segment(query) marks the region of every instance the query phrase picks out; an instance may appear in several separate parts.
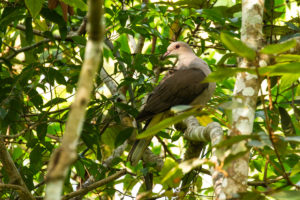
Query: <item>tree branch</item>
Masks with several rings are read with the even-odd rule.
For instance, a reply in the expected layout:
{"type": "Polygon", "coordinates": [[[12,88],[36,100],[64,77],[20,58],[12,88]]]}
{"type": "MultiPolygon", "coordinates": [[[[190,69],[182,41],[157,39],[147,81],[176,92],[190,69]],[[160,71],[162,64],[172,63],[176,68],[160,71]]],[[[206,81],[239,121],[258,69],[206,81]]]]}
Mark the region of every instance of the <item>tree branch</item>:
{"type": "Polygon", "coordinates": [[[11,59],[20,53],[28,51],[41,45],[45,43],[47,43],[51,41],[50,39],[45,39],[41,41],[29,46],[21,48],[22,49],[16,49],[18,50],[14,49],[13,52],[13,53],[8,56],[4,58],[0,58],[0,63],[3,63],[5,59],[6,60],[10,60],[11,59]]]}
{"type": "Polygon", "coordinates": [[[7,150],[5,145],[2,139],[0,137],[0,160],[3,166],[4,171],[5,170],[9,177],[10,181],[11,184],[1,184],[0,187],[5,188],[9,188],[14,189],[22,192],[19,192],[20,198],[23,200],[34,200],[34,198],[28,189],[22,178],[13,161],[8,151],[7,150]]]}
{"type": "Polygon", "coordinates": [[[215,122],[213,122],[209,124],[205,127],[201,126],[196,118],[192,116],[190,116],[184,120],[185,125],[186,123],[187,128],[184,134],[185,139],[192,141],[201,142],[206,142],[211,141],[212,147],[212,156],[210,160],[215,163],[215,167],[211,167],[213,183],[214,183],[215,197],[215,199],[222,199],[222,184],[224,177],[224,171],[221,170],[222,163],[219,161],[223,160],[217,156],[223,156],[222,153],[216,153],[219,151],[213,146],[215,146],[220,143],[223,139],[223,131],[219,123],[215,122]]]}
{"type": "Polygon", "coordinates": [[[88,22],[87,26],[89,36],[89,40],[87,42],[84,61],[78,83],[78,89],[67,120],[66,127],[61,146],[52,153],[50,160],[46,180],[47,182],[45,200],[59,200],[62,192],[63,183],[70,165],[76,160],[77,156],[76,149],[83,125],[86,108],[89,102],[91,92],[93,88],[93,81],[100,63],[100,57],[102,49],[103,31],[102,17],[103,13],[102,6],[103,8],[103,0],[90,0],[88,10],[88,22]]]}
{"type": "Polygon", "coordinates": [[[90,191],[107,184],[108,183],[119,178],[127,173],[126,169],[124,169],[102,180],[96,182],[86,187],[71,193],[66,195],[62,197],[62,200],[66,200],[77,196],[81,196],[89,192],[90,191]]]}

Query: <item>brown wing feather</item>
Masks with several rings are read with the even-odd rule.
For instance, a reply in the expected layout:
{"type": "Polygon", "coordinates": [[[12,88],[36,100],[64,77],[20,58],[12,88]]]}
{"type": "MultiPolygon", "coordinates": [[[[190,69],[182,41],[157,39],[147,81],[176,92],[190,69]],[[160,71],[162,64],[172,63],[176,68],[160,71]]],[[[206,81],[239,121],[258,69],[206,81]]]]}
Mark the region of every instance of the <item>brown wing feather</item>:
{"type": "Polygon", "coordinates": [[[138,121],[143,121],[149,119],[154,116],[154,115],[167,110],[176,105],[185,105],[189,104],[197,97],[208,87],[208,83],[201,83],[204,79],[206,77],[202,70],[193,68],[185,69],[175,71],[170,74],[162,80],[162,81],[154,90],[150,95],[143,110],[140,113],[137,118],[138,121]]]}

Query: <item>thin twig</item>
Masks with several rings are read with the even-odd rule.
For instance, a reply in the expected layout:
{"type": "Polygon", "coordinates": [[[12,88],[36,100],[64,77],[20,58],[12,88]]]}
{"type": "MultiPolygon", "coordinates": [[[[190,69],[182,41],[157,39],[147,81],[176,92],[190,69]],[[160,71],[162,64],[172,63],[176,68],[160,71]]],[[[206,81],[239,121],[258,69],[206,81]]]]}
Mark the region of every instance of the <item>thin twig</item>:
{"type": "Polygon", "coordinates": [[[66,200],[74,197],[88,193],[90,191],[107,184],[108,183],[115,180],[119,178],[127,173],[126,169],[124,169],[106,178],[96,182],[86,187],[76,191],[68,194],[62,197],[62,200],[66,200]]]}

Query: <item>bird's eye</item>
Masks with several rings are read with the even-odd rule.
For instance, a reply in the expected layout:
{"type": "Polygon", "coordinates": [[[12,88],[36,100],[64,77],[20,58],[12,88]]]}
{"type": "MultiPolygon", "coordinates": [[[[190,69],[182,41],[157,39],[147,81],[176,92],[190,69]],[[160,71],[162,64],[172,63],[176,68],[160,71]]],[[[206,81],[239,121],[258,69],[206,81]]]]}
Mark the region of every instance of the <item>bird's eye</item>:
{"type": "Polygon", "coordinates": [[[181,46],[179,45],[180,44],[176,45],[176,49],[177,49],[181,46]]]}

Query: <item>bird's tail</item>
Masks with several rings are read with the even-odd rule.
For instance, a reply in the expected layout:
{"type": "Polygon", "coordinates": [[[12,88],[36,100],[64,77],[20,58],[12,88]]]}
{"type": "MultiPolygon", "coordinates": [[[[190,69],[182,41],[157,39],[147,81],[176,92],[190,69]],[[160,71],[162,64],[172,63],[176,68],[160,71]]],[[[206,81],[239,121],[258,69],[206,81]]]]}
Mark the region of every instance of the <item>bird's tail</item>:
{"type": "MultiPolygon", "coordinates": [[[[130,161],[132,166],[135,166],[142,157],[144,153],[144,152],[149,145],[153,137],[152,135],[151,137],[143,138],[145,139],[136,140],[133,146],[130,151],[128,156],[128,160],[130,161]]],[[[153,118],[146,122],[146,124],[142,131],[144,131],[149,128],[155,125],[160,122],[163,118],[164,117],[164,113],[162,113],[155,115],[153,118]]]]}

